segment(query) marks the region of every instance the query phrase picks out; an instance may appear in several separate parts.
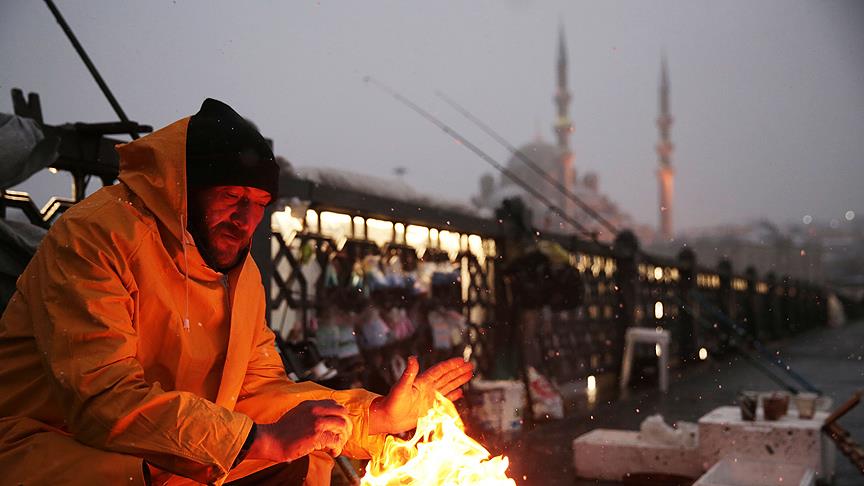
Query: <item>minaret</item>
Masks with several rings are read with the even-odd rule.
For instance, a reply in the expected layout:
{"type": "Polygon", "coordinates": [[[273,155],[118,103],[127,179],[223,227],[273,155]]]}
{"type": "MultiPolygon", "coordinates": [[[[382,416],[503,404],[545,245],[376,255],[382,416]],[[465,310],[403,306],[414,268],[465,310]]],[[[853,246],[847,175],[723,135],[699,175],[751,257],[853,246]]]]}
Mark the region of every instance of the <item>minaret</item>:
{"type": "MultiPolygon", "coordinates": [[[[575,171],[573,167],[573,156],[570,146],[569,139],[573,129],[568,112],[571,97],[567,85],[567,53],[563,25],[559,25],[559,40],[557,66],[557,89],[554,99],[557,110],[557,118],[554,127],[556,134],[558,146],[564,155],[561,162],[562,166],[560,175],[562,184],[571,192],[575,190],[575,171]]],[[[567,214],[573,215],[575,210],[569,198],[565,198],[562,193],[561,198],[561,206],[567,214]]]]}
{"type": "Polygon", "coordinates": [[[659,167],[657,173],[659,188],[659,207],[660,225],[659,230],[661,238],[666,241],[673,239],[672,211],[673,207],[674,169],[671,164],[671,158],[674,148],[670,138],[670,131],[673,121],[669,107],[669,83],[665,53],[661,63],[661,72],[659,94],[659,115],[657,121],[660,138],[656,148],[659,160],[659,167]]]}

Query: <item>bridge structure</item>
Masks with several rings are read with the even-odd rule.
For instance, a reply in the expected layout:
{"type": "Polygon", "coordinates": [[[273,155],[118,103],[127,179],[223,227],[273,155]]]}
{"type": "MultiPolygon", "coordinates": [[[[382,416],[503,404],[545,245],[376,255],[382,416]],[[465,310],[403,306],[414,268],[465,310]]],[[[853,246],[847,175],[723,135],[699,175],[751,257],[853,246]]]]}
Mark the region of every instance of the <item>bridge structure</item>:
{"type": "MultiPolygon", "coordinates": [[[[517,201],[508,201],[494,218],[484,218],[455,207],[388,195],[386,191],[350,187],[284,170],[280,182],[280,198],[271,205],[253,240],[251,251],[260,268],[267,297],[269,320],[284,354],[292,354],[291,342],[315,342],[328,307],[351,292],[370,291],[370,281],[383,272],[382,265],[396,263],[406,280],[417,283],[419,270],[432,268],[451,276],[420,291],[383,289],[359,302],[385,309],[419,307],[425,314],[441,307],[463,316],[457,335],[445,349],[435,341],[433,325],[415,323],[413,333],[369,350],[360,339],[357,359],[399,368],[392,356],[411,354],[435,356],[458,355],[473,358],[484,377],[524,377],[529,366],[559,383],[615,383],[619,370],[627,327],[667,329],[672,335],[670,363],[674,368],[740,350],[759,356],[759,343],[779,339],[827,323],[826,290],[820,286],[774,274],[759,275],[754,268],[736,269],[727,260],[711,268],[700,263],[697,254],[685,249],[674,259],[643,252],[633,232],[621,231],[610,245],[565,234],[539,233],[527,224],[517,201]],[[340,263],[343,273],[334,275],[334,262],[340,263]]],[[[59,157],[49,168],[72,174],[72,198],[56,197],[39,209],[27,193],[2,191],[0,215],[18,209],[35,225],[47,228],[63,211],[83,198],[93,175],[104,184],[115,183],[118,171],[114,134],[151,131],[150,127],[133,122],[64,125],[57,127],[43,124],[38,96],[31,94],[27,101],[18,90],[12,94],[17,115],[31,118],[60,135],[59,157]]],[[[793,375],[791,389],[808,387],[793,375]]],[[[288,367],[303,367],[303,360],[285,360],[288,367]]],[[[361,375],[347,385],[363,384],[368,375],[361,375]]],[[[654,356],[650,349],[640,357],[645,364],[654,356]]],[[[762,365],[771,370],[771,359],[764,359],[762,365]]],[[[779,365],[773,374],[783,375],[779,365]]]]}

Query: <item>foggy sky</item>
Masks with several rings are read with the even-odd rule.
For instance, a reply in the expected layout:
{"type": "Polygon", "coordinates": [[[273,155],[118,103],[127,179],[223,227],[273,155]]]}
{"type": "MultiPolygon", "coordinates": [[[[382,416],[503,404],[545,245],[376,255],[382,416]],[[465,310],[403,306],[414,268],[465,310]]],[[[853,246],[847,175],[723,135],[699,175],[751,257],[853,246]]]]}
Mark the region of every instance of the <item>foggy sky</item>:
{"type": "MultiPolygon", "coordinates": [[[[397,165],[407,167],[406,181],[422,192],[465,201],[476,192],[478,177],[489,170],[482,161],[392,99],[361,82],[366,74],[385,81],[443,118],[503,163],[510,155],[432,95],[439,88],[468,108],[517,145],[531,141],[538,132],[553,142],[555,66],[558,23],[566,27],[576,172],[596,171],[601,189],[641,223],[657,224],[656,140],[657,92],[661,52],[668,57],[671,83],[673,165],[676,169],[675,226],[689,228],[767,218],[778,222],[797,221],[809,214],[818,220],[841,219],[848,209],[864,215],[864,2],[790,0],[637,2],[587,1],[283,2],[60,0],[56,2],[131,119],[158,127],[195,112],[206,96],[225,100],[275,141],[275,151],[299,166],[324,166],[389,176],[397,165]]],[[[14,87],[41,94],[46,123],[116,121],[116,117],[42,1],[4,0],[0,6],[0,111],[12,112],[9,90],[14,87]]],[[[22,186],[40,200],[68,192],[66,177],[43,173],[22,186]]]]}

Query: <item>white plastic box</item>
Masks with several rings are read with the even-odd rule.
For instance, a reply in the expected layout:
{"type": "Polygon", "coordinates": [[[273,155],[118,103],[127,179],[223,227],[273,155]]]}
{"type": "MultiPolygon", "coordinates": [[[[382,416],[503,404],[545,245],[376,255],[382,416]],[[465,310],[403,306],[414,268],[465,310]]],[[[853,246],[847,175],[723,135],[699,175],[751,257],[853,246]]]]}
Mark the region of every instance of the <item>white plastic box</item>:
{"type": "Polygon", "coordinates": [[[622,481],[628,474],[641,473],[656,473],[673,474],[696,479],[704,472],[700,459],[698,449],[694,447],[683,447],[658,444],[644,440],[639,432],[608,429],[596,429],[575,439],[572,444],[574,456],[574,467],[576,475],[583,478],[622,481]]]}
{"type": "Polygon", "coordinates": [[[713,466],[692,486],[813,486],[815,482],[815,474],[813,470],[800,465],[728,459],[724,459],[713,466]]]}

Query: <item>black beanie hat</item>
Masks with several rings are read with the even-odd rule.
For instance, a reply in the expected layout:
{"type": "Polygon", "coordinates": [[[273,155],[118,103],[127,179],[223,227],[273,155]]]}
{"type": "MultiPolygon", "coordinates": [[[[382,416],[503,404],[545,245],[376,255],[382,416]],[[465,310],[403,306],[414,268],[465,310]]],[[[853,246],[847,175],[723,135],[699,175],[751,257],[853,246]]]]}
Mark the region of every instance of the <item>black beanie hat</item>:
{"type": "Polygon", "coordinates": [[[186,161],[187,184],[190,188],[229,185],[254,187],[269,192],[273,201],[278,195],[279,167],[268,143],[255,127],[225,103],[208,98],[203,103],[198,113],[191,117],[188,124],[186,143],[186,161]]]}

